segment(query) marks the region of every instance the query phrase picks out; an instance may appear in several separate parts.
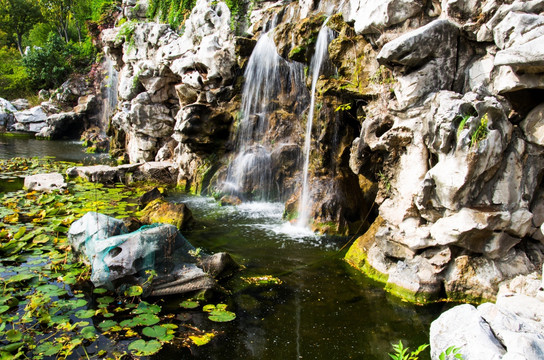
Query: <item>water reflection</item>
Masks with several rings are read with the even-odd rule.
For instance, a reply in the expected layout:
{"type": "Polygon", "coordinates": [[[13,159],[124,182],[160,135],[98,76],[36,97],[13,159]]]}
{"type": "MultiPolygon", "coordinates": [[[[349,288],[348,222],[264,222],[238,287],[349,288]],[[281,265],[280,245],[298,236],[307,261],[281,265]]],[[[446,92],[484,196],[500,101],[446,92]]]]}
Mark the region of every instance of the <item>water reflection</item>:
{"type": "Polygon", "coordinates": [[[110,157],[106,154],[87,154],[81,142],[77,141],[58,141],[38,140],[34,138],[23,138],[0,134],[0,159],[9,159],[15,157],[39,157],[50,156],[59,161],[82,162],[88,164],[106,161],[110,157]]]}
{"type": "MultiPolygon", "coordinates": [[[[271,229],[285,225],[281,215],[281,208],[273,204],[247,204],[237,207],[233,206],[221,207],[212,199],[178,196],[171,199],[188,203],[198,223],[194,229],[184,234],[194,245],[215,251],[228,251],[246,268],[245,272],[252,275],[270,274],[279,277],[284,283],[279,287],[254,288],[232,293],[229,306],[237,313],[237,319],[231,323],[213,325],[214,329],[224,332],[211,343],[188,354],[186,350],[164,352],[157,358],[232,359],[389,359],[387,353],[392,351],[390,343],[401,340],[413,349],[423,343],[427,343],[430,324],[443,308],[441,304],[423,307],[405,303],[385,292],[380,285],[364,277],[345,263],[337,252],[346,240],[277,232],[271,229]]],[[[204,321],[198,325],[208,329],[211,325],[204,321]]]]}

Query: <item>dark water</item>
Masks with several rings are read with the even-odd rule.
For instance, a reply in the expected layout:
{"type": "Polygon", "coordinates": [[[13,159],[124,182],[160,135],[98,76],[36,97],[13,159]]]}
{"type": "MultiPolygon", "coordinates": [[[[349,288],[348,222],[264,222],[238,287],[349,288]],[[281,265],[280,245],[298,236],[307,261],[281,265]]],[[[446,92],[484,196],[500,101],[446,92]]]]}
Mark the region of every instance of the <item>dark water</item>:
{"type": "Polygon", "coordinates": [[[85,153],[85,149],[82,145],[82,142],[74,141],[58,141],[38,140],[34,138],[23,138],[0,134],[0,159],[9,159],[15,157],[40,157],[49,156],[59,161],[64,161],[90,163],[95,163],[104,161],[107,155],[103,154],[89,154],[85,153]]]}
{"type": "MultiPolygon", "coordinates": [[[[334,239],[297,233],[288,225],[281,223],[282,204],[247,204],[237,207],[220,207],[212,198],[179,196],[172,199],[186,202],[199,222],[194,230],[184,234],[195,245],[215,252],[226,251],[232,254],[238,262],[247,267],[246,273],[257,275],[269,274],[279,277],[283,282],[282,286],[242,291],[231,295],[231,305],[238,317],[231,323],[217,325],[216,330],[223,330],[223,334],[207,345],[189,352],[163,351],[159,359],[189,358],[206,359],[389,359],[387,353],[391,351],[391,343],[401,341],[413,349],[423,343],[428,343],[429,325],[443,309],[443,305],[415,306],[401,301],[383,291],[381,286],[367,279],[344,262],[338,250],[348,239],[334,239]]],[[[427,354],[420,359],[429,359],[427,354]]]]}

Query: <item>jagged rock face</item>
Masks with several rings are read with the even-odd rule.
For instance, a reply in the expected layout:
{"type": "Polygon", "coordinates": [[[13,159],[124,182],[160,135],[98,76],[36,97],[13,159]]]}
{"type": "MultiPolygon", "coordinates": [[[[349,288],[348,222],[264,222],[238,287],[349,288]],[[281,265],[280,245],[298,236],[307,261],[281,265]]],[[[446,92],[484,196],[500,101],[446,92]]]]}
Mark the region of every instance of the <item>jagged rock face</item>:
{"type": "Polygon", "coordinates": [[[359,239],[347,255],[349,261],[375,276],[395,292],[417,301],[424,301],[444,295],[452,299],[469,298],[475,300],[494,299],[501,281],[533,271],[542,261],[542,232],[541,182],[544,166],[538,119],[542,120],[541,78],[543,74],[539,42],[543,40],[541,6],[538,2],[480,2],[443,0],[441,19],[428,19],[428,24],[396,37],[396,29],[384,32],[380,39],[389,40],[378,48],[377,61],[392,70],[394,96],[385,104],[378,99],[367,103],[359,139],[354,140],[349,165],[354,172],[377,180],[380,187],[375,201],[379,207],[380,223],[372,228],[372,234],[359,239]]]}
{"type": "MultiPolygon", "coordinates": [[[[213,4],[209,1],[199,1],[186,21],[184,35],[180,36],[164,24],[148,23],[126,23],[131,36],[122,35],[126,29],[109,29],[102,34],[102,41],[119,69],[119,99],[118,110],[112,120],[112,125],[122,133],[120,140],[127,142],[113,147],[126,148],[130,162],[175,159],[180,166],[181,181],[190,182],[198,181],[195,169],[202,165],[202,159],[216,152],[222,152],[224,144],[229,137],[232,120],[231,110],[227,105],[234,95],[232,88],[236,63],[233,36],[230,27],[230,12],[224,3],[213,4]],[[196,163],[186,162],[186,158],[192,158],[196,163]]],[[[134,12],[134,2],[126,1],[125,12],[134,12]]]]}

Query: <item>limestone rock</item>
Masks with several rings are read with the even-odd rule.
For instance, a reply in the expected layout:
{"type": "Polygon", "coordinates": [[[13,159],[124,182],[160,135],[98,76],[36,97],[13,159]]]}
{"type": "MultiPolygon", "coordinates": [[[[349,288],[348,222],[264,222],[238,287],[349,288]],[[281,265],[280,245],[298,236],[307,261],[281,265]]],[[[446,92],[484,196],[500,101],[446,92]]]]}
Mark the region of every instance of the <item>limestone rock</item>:
{"type": "Polygon", "coordinates": [[[39,191],[50,192],[54,190],[61,190],[66,189],[67,185],[62,174],[58,173],[50,173],[46,174],[41,174],[26,176],[24,180],[24,187],[29,191],[39,191]]]}
{"type": "MultiPolygon", "coordinates": [[[[28,100],[26,99],[21,98],[11,101],[11,103],[18,111],[27,110],[30,106],[30,104],[28,100]]],[[[3,105],[0,105],[0,109],[2,106],[3,105]]],[[[2,101],[1,99],[0,102],[2,101]]]]}
{"type": "Polygon", "coordinates": [[[39,132],[43,127],[47,126],[47,115],[41,106],[37,106],[30,109],[17,112],[14,114],[16,122],[14,126],[15,131],[39,132]]]}
{"type": "Polygon", "coordinates": [[[396,0],[350,0],[350,11],[347,21],[355,21],[354,26],[356,32],[361,34],[374,33],[379,32],[390,26],[400,23],[420,13],[422,9],[422,4],[418,1],[396,0]]]}
{"type": "Polygon", "coordinates": [[[544,34],[537,38],[520,45],[510,47],[497,53],[495,59],[495,66],[511,66],[516,72],[537,73],[544,72],[544,34]]]}
{"type": "Polygon", "coordinates": [[[0,98],[0,128],[4,128],[4,132],[7,128],[13,127],[12,126],[15,120],[14,113],[18,111],[16,107],[6,99],[0,98]]]}
{"type": "Polygon", "coordinates": [[[501,284],[496,304],[490,303],[481,304],[476,310],[472,305],[459,305],[447,311],[431,324],[431,356],[436,359],[439,353],[452,345],[460,348],[460,352],[465,359],[495,358],[497,352],[500,359],[538,359],[544,357],[544,312],[542,311],[544,299],[541,295],[540,282],[535,272],[526,276],[520,276],[501,284]],[[480,352],[486,348],[489,352],[484,353],[480,352]]]}
{"type": "Polygon", "coordinates": [[[521,123],[520,126],[526,137],[527,141],[544,147],[544,103],[534,108],[521,123]]]}
{"type": "Polygon", "coordinates": [[[534,266],[524,252],[512,248],[507,255],[499,259],[494,260],[484,257],[463,255],[458,257],[451,263],[449,268],[445,274],[445,287],[448,297],[452,299],[457,299],[468,298],[476,301],[489,300],[494,300],[498,291],[500,283],[521,274],[528,274],[534,270],[534,266]]]}
{"type": "Polygon", "coordinates": [[[472,305],[464,304],[455,307],[441,314],[439,318],[432,322],[430,332],[431,358],[438,359],[440,353],[449,347],[454,346],[461,349],[460,352],[465,360],[487,359],[492,360],[501,360],[506,352],[504,348],[501,344],[495,337],[490,327],[482,317],[476,308],[472,305]]]}
{"type": "Polygon", "coordinates": [[[71,168],[67,169],[67,175],[71,177],[80,177],[90,182],[107,183],[123,182],[125,178],[126,173],[133,171],[142,164],[132,164],[130,165],[123,165],[115,167],[104,165],[84,166],[71,168]]]}
{"type": "Polygon", "coordinates": [[[179,229],[185,229],[194,223],[192,213],[188,207],[184,204],[171,203],[160,199],[156,199],[147,204],[143,211],[143,214],[140,220],[144,223],[149,224],[157,223],[170,224],[175,226],[179,229]]]}
{"type": "Polygon", "coordinates": [[[177,179],[178,175],[178,167],[175,163],[167,161],[161,162],[146,162],[137,167],[134,171],[132,177],[132,181],[145,181],[154,182],[162,184],[176,184],[177,179]]]}
{"type": "Polygon", "coordinates": [[[48,116],[46,122],[47,126],[41,129],[37,136],[53,140],[62,139],[76,139],[80,137],[84,127],[84,118],[80,113],[72,112],[64,112],[66,113],[55,114],[48,116]]]}
{"type": "Polygon", "coordinates": [[[481,12],[481,8],[483,1],[477,0],[442,0],[442,9],[445,14],[449,17],[458,20],[463,21],[472,20],[476,18],[481,12]]]}
{"type": "Polygon", "coordinates": [[[458,27],[448,20],[435,20],[427,25],[407,33],[384,45],[377,57],[379,63],[392,68],[397,68],[400,73],[395,91],[399,103],[402,108],[410,106],[425,98],[428,94],[441,90],[450,90],[454,82],[457,64],[458,37],[459,31],[458,27]]]}

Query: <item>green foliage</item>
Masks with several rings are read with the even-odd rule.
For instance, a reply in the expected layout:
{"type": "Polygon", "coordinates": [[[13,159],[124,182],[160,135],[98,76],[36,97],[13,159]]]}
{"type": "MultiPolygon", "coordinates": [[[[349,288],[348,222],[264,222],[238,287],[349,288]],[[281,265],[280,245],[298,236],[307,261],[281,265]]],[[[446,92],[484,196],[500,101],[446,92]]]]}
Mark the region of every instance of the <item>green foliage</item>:
{"type": "Polygon", "coordinates": [[[488,114],[486,113],[480,120],[480,124],[478,128],[476,130],[471,136],[471,140],[470,147],[472,147],[476,145],[481,141],[486,138],[489,132],[488,127],[488,114]]]}
{"type": "Polygon", "coordinates": [[[351,110],[351,104],[349,103],[345,103],[347,104],[342,104],[338,106],[335,110],[335,112],[342,111],[347,111],[351,110]]]}
{"type": "Polygon", "coordinates": [[[463,116],[460,123],[458,127],[457,134],[458,139],[461,134],[462,130],[464,130],[465,129],[467,125],[466,124],[469,118],[470,120],[471,116],[472,115],[468,114],[463,116]]]}
{"type": "Polygon", "coordinates": [[[444,351],[439,355],[439,360],[449,360],[451,359],[464,360],[464,358],[461,353],[459,348],[458,348],[454,346],[450,346],[444,351]]]}
{"type": "Polygon", "coordinates": [[[394,350],[394,354],[388,354],[394,360],[419,360],[419,354],[425,350],[429,345],[427,344],[420,345],[415,351],[409,352],[409,347],[405,347],[400,339],[398,344],[391,344],[394,350]]]}
{"type": "Polygon", "coordinates": [[[29,78],[22,62],[22,59],[17,49],[4,47],[0,49],[0,97],[9,99],[13,99],[27,96],[30,90],[29,78]]]}
{"type": "Polygon", "coordinates": [[[384,173],[380,171],[378,174],[377,174],[380,180],[383,184],[384,185],[386,194],[389,194],[391,191],[391,183],[389,177],[384,173]]]}
{"type": "Polygon", "coordinates": [[[148,9],[148,17],[154,18],[163,23],[168,23],[174,29],[180,29],[196,3],[196,0],[151,0],[148,9]]]}
{"type": "Polygon", "coordinates": [[[31,83],[34,89],[47,88],[55,88],[61,85],[68,77],[73,72],[82,72],[86,71],[93,61],[95,56],[95,49],[90,39],[82,43],[65,43],[57,34],[51,33],[48,38],[47,43],[41,48],[32,48],[23,59],[24,66],[31,80],[31,83]]]}
{"type": "Polygon", "coordinates": [[[16,44],[20,53],[23,54],[22,43],[22,37],[31,29],[32,29],[35,23],[41,20],[41,14],[40,9],[34,0],[0,0],[0,29],[9,36],[13,36],[14,41],[16,44]]]}

